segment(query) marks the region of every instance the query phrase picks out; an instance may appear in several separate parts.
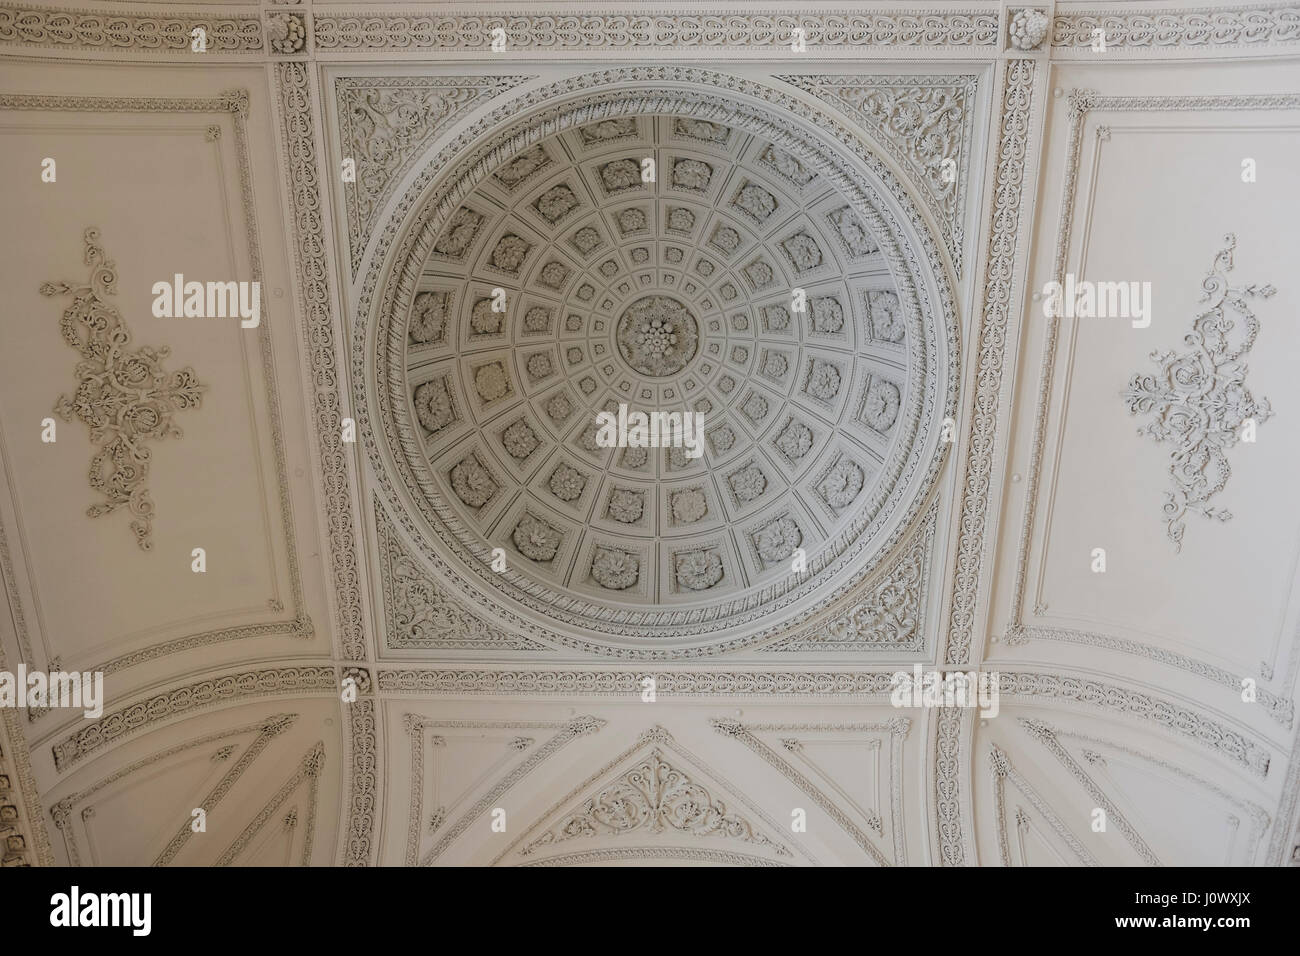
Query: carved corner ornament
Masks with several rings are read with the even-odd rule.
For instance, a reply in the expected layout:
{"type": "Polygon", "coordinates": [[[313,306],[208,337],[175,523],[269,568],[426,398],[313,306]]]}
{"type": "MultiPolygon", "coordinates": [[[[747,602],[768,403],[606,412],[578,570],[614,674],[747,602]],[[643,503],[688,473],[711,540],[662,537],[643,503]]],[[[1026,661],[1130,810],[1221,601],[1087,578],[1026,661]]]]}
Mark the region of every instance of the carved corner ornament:
{"type": "Polygon", "coordinates": [[[273,53],[284,55],[301,54],[307,46],[309,31],[307,16],[298,12],[276,11],[267,13],[266,22],[267,43],[273,53]]]}
{"type": "Polygon", "coordinates": [[[1008,26],[1008,37],[1011,45],[1014,49],[1027,52],[1039,48],[1049,31],[1050,19],[1045,11],[1032,8],[1019,8],[1013,11],[1008,26]]]}
{"type": "Polygon", "coordinates": [[[199,407],[206,386],[198,382],[192,367],[170,372],[161,366],[171,349],[145,346],[130,348],[131,334],[118,311],[105,300],[117,292],[115,263],[107,258],[99,242],[99,230],[93,227],[85,230],[85,263],[91,270],[87,285],[48,281],[39,287],[43,296],[70,295],[73,300],[63,313],[59,324],[63,339],[83,357],[74,370],[79,384],[71,397],[61,395],[53,410],[66,421],[81,420],[90,430],[91,442],[99,446],[88,471],[90,486],[104,496],[102,501],[87,508],[87,516],[98,517],[125,506],[133,517],[130,526],[141,550],[151,550],[154,504],[147,486],[151,458],[150,441],[183,436],[172,419],[177,411],[199,407]]]}
{"type": "Polygon", "coordinates": [[[1259,332],[1259,323],[1247,304],[1248,298],[1269,298],[1277,291],[1272,285],[1231,287],[1226,274],[1232,270],[1236,236],[1229,233],[1202,285],[1207,308],[1197,316],[1184,340],[1188,351],[1152,351],[1150,358],[1161,367],[1156,374],[1135,374],[1123,394],[1131,414],[1154,414],[1156,418],[1137,432],[1172,447],[1168,471],[1173,485],[1163,507],[1168,537],[1180,552],[1188,513],[1222,521],[1231,520],[1231,511],[1210,506],[1211,499],[1224,489],[1231,473],[1225,452],[1273,414],[1267,398],[1256,400],[1245,384],[1248,368],[1242,358],[1250,351],[1259,332]]]}

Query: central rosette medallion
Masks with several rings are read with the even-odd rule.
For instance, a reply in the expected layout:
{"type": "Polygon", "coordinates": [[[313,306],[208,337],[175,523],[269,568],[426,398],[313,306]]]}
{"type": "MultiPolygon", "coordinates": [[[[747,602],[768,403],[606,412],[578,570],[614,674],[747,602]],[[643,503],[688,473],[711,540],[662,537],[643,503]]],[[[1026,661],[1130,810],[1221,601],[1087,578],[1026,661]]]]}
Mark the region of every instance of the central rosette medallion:
{"type": "Polygon", "coordinates": [[[652,377],[671,376],[682,370],[697,353],[699,335],[697,321],[686,306],[674,299],[663,295],[654,295],[640,298],[627,307],[619,321],[616,335],[621,354],[631,367],[641,374],[652,377]]]}

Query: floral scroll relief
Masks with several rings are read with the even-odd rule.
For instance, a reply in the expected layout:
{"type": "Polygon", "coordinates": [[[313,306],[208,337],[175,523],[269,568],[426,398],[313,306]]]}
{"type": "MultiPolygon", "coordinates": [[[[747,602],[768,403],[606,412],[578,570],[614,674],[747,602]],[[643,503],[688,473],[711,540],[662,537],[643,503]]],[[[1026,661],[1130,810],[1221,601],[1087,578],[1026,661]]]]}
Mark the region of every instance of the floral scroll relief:
{"type": "Polygon", "coordinates": [[[660,749],[654,748],[646,757],[615,781],[585,801],[579,811],[563,819],[552,829],[524,847],[520,855],[529,855],[540,849],[573,839],[623,835],[635,832],[653,834],[677,832],[691,836],[734,840],[769,849],[782,856],[790,856],[789,851],[768,839],[744,817],[732,811],[705,788],[668,762],[660,749]]]}
{"type": "Polygon", "coordinates": [[[1207,309],[1199,314],[1184,339],[1188,352],[1151,352],[1151,359],[1161,366],[1156,374],[1134,375],[1123,394],[1131,414],[1154,414],[1156,418],[1138,431],[1157,441],[1173,445],[1168,468],[1174,491],[1167,493],[1163,510],[1169,538],[1180,552],[1188,513],[1222,521],[1231,520],[1231,511],[1210,506],[1211,499],[1224,489],[1231,473],[1225,452],[1236,444],[1248,419],[1258,425],[1273,415],[1268,399],[1256,400],[1245,384],[1248,369],[1242,358],[1252,349],[1260,327],[1246,300],[1271,297],[1276,291],[1272,285],[1231,287],[1226,274],[1232,270],[1236,236],[1229,233],[1202,285],[1207,309]]]}
{"type": "MultiPolygon", "coordinates": [[[[352,269],[358,268],[371,229],[394,185],[418,158],[424,146],[470,110],[527,80],[525,75],[501,76],[378,77],[350,76],[336,80],[336,104],[343,155],[356,161],[355,180],[345,191],[352,269]]],[[[464,208],[457,215],[460,241],[474,237],[480,216],[464,208]]],[[[445,236],[439,244],[456,243],[445,236]]]]}
{"type": "Polygon", "coordinates": [[[154,503],[147,488],[151,459],[150,441],[183,435],[172,419],[177,411],[199,407],[205,386],[199,383],[191,367],[168,373],[161,365],[171,349],[149,347],[129,348],[131,336],[118,311],[105,300],[116,293],[116,267],[100,247],[98,228],[85,230],[85,264],[91,268],[88,285],[75,285],[65,282],[44,282],[39,289],[43,296],[71,295],[73,300],[61,316],[60,329],[64,340],[83,357],[74,370],[79,383],[72,397],[61,395],[54,409],[66,422],[78,419],[89,427],[91,441],[99,446],[87,473],[91,486],[105,498],[87,509],[87,516],[98,517],[126,506],[133,518],[130,525],[142,550],[151,550],[154,503]]]}

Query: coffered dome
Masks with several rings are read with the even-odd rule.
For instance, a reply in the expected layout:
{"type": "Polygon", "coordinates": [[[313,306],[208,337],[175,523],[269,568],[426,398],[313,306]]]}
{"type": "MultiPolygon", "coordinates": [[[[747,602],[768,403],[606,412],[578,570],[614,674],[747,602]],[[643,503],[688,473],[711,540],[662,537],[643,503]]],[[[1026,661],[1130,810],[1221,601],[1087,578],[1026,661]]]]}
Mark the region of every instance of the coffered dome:
{"type": "Polygon", "coordinates": [[[868,570],[925,482],[924,460],[947,378],[945,333],[923,309],[900,221],[818,137],[775,132],[746,111],[697,95],[683,96],[677,109],[648,110],[639,98],[608,97],[601,118],[569,122],[521,147],[498,151],[469,189],[465,178],[435,227],[406,306],[389,319],[387,343],[394,403],[388,408],[404,483],[426,523],[413,524],[451,572],[522,611],[519,622],[549,617],[563,643],[655,649],[693,647],[696,653],[752,643],[797,618],[815,596],[824,599],[868,570]],[[703,430],[699,447],[602,447],[596,415],[629,411],[693,414],[703,430]]]}

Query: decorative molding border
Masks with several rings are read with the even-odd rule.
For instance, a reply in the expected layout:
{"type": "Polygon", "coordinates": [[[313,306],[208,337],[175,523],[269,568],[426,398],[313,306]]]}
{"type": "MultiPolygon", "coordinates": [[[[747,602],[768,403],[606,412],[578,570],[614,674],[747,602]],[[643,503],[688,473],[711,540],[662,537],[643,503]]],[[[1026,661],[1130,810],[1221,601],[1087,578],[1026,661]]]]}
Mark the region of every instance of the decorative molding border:
{"type": "MultiPolygon", "coordinates": [[[[1221,668],[1185,655],[1128,639],[1074,629],[1041,627],[1031,625],[1019,628],[1004,639],[1006,644],[1016,646],[1027,643],[1031,640],[1047,640],[1105,648],[1157,661],[1197,675],[1231,689],[1237,694],[1242,690],[1241,677],[1221,668]]],[[[1259,702],[1263,704],[1270,717],[1286,728],[1290,728],[1294,720],[1294,701],[1279,696],[1259,686],[1256,691],[1259,702]]]]}
{"type": "MultiPolygon", "coordinates": [[[[843,11],[796,15],[744,13],[726,10],[631,14],[555,10],[485,16],[412,12],[314,12],[274,11],[230,14],[104,11],[7,3],[0,5],[0,46],[104,52],[153,52],[181,56],[191,53],[191,30],[205,29],[210,53],[272,56],[308,56],[315,50],[336,53],[379,51],[416,54],[432,50],[477,53],[492,50],[493,30],[504,29],[508,51],[550,55],[648,48],[715,52],[737,48],[789,52],[799,29],[809,52],[848,53],[858,47],[997,52],[1002,48],[998,11],[985,9],[923,10],[879,14],[843,11]]],[[[1136,13],[1123,9],[1058,12],[1054,17],[1050,48],[1067,54],[1091,52],[1094,29],[1104,29],[1107,47],[1128,51],[1206,50],[1272,47],[1300,41],[1300,8],[1284,2],[1245,8],[1169,8],[1136,13]]]]}
{"type": "Polygon", "coordinates": [[[1085,50],[1090,53],[1095,29],[1103,29],[1107,48],[1136,49],[1187,47],[1227,48],[1295,43],[1300,40],[1300,6],[1285,4],[1264,4],[1248,8],[1172,8],[1131,13],[1126,11],[1082,11],[1058,12],[1054,19],[1051,45],[1054,49],[1085,50]]]}
{"type": "Polygon", "coordinates": [[[92,753],[157,723],[221,703],[296,692],[335,691],[337,683],[333,666],[305,665],[252,670],[217,676],[179,686],[108,713],[53,745],[52,749],[56,771],[65,771],[92,753]]]}
{"type": "Polygon", "coordinates": [[[990,501],[991,475],[998,428],[997,412],[1002,383],[1006,333],[1012,299],[1020,231],[1025,217],[1025,172],[1036,66],[1030,59],[1011,59],[1006,66],[994,201],[992,206],[976,364],[980,372],[973,401],[968,453],[962,480],[962,504],[958,527],[962,528],[955,565],[953,597],[944,662],[961,666],[969,661],[977,592],[983,565],[986,519],[990,501]]]}
{"type": "Polygon", "coordinates": [[[1002,698],[1067,701],[1152,722],[1170,732],[1191,738],[1226,759],[1248,769],[1259,778],[1266,778],[1271,759],[1269,750],[1252,739],[1169,699],[1092,679],[1049,673],[1004,671],[999,672],[999,692],[1002,698]]]}
{"type": "MultiPolygon", "coordinates": [[[[34,860],[40,866],[54,866],[54,860],[48,833],[42,821],[40,796],[30,765],[30,758],[15,709],[4,707],[0,713],[0,809],[5,817],[0,822],[0,866],[30,866],[34,860]]],[[[0,647],[0,670],[5,668],[3,649],[0,647]]]]}
{"type": "Polygon", "coordinates": [[[795,29],[802,29],[808,51],[878,46],[996,48],[999,42],[999,19],[996,11],[976,10],[921,11],[895,15],[846,12],[797,15],[749,14],[722,11],[663,14],[532,12],[507,16],[484,16],[318,12],[314,15],[316,48],[322,51],[491,51],[494,28],[504,29],[509,51],[556,54],[667,47],[709,50],[742,46],[766,50],[791,47],[795,29]]]}
{"type": "Polygon", "coordinates": [[[346,706],[349,719],[347,745],[350,751],[350,772],[348,776],[350,792],[347,814],[347,837],[343,852],[345,865],[361,867],[371,865],[372,840],[378,797],[378,746],[374,699],[362,698],[346,706]]]}
{"type": "MultiPolygon", "coordinates": [[[[973,402],[967,456],[961,480],[961,510],[956,524],[961,530],[954,567],[953,590],[946,647],[941,658],[947,664],[960,666],[969,662],[980,578],[983,569],[985,533],[998,428],[998,406],[1002,385],[1006,334],[1013,292],[1019,233],[1026,214],[1025,175],[1036,66],[1030,59],[1009,59],[1005,67],[996,172],[975,364],[979,370],[973,402]]],[[[965,860],[958,781],[961,715],[945,712],[938,717],[936,741],[936,822],[943,865],[962,865],[965,860]]]]}
{"type": "Polygon", "coordinates": [[[283,62],[276,64],[276,77],[281,99],[281,148],[289,159],[285,180],[295,229],[294,258],[299,271],[298,288],[312,375],[312,392],[329,534],[329,545],[341,656],[349,660],[366,660],[366,653],[348,459],[343,446],[341,428],[343,413],[340,384],[339,354],[336,350],[325,247],[324,215],[319,184],[314,120],[307,66],[300,62],[283,62]]]}
{"type": "Polygon", "coordinates": [[[941,866],[959,866],[965,863],[965,842],[961,812],[961,797],[959,779],[962,765],[961,736],[965,714],[960,708],[938,708],[935,724],[935,746],[933,767],[935,792],[935,830],[941,866]]]}
{"type": "Polygon", "coordinates": [[[0,45],[45,48],[75,49],[99,52],[145,51],[185,55],[191,54],[192,31],[198,27],[205,31],[210,53],[259,53],[264,51],[261,17],[257,14],[124,13],[117,11],[73,9],[0,3],[0,45]]]}
{"type": "Polygon", "coordinates": [[[791,867],[790,863],[735,852],[703,848],[675,847],[627,847],[599,849],[520,863],[519,867],[559,867],[589,865],[603,865],[613,862],[634,862],[648,859],[660,861],[684,861],[742,867],[791,867]]]}
{"type": "Polygon", "coordinates": [[[641,672],[629,670],[529,669],[498,670],[482,669],[461,669],[379,668],[378,691],[391,694],[443,695],[613,697],[640,698],[644,678],[654,678],[657,695],[692,697],[802,697],[888,701],[893,672],[843,671],[765,671],[682,670],[641,672]]]}

